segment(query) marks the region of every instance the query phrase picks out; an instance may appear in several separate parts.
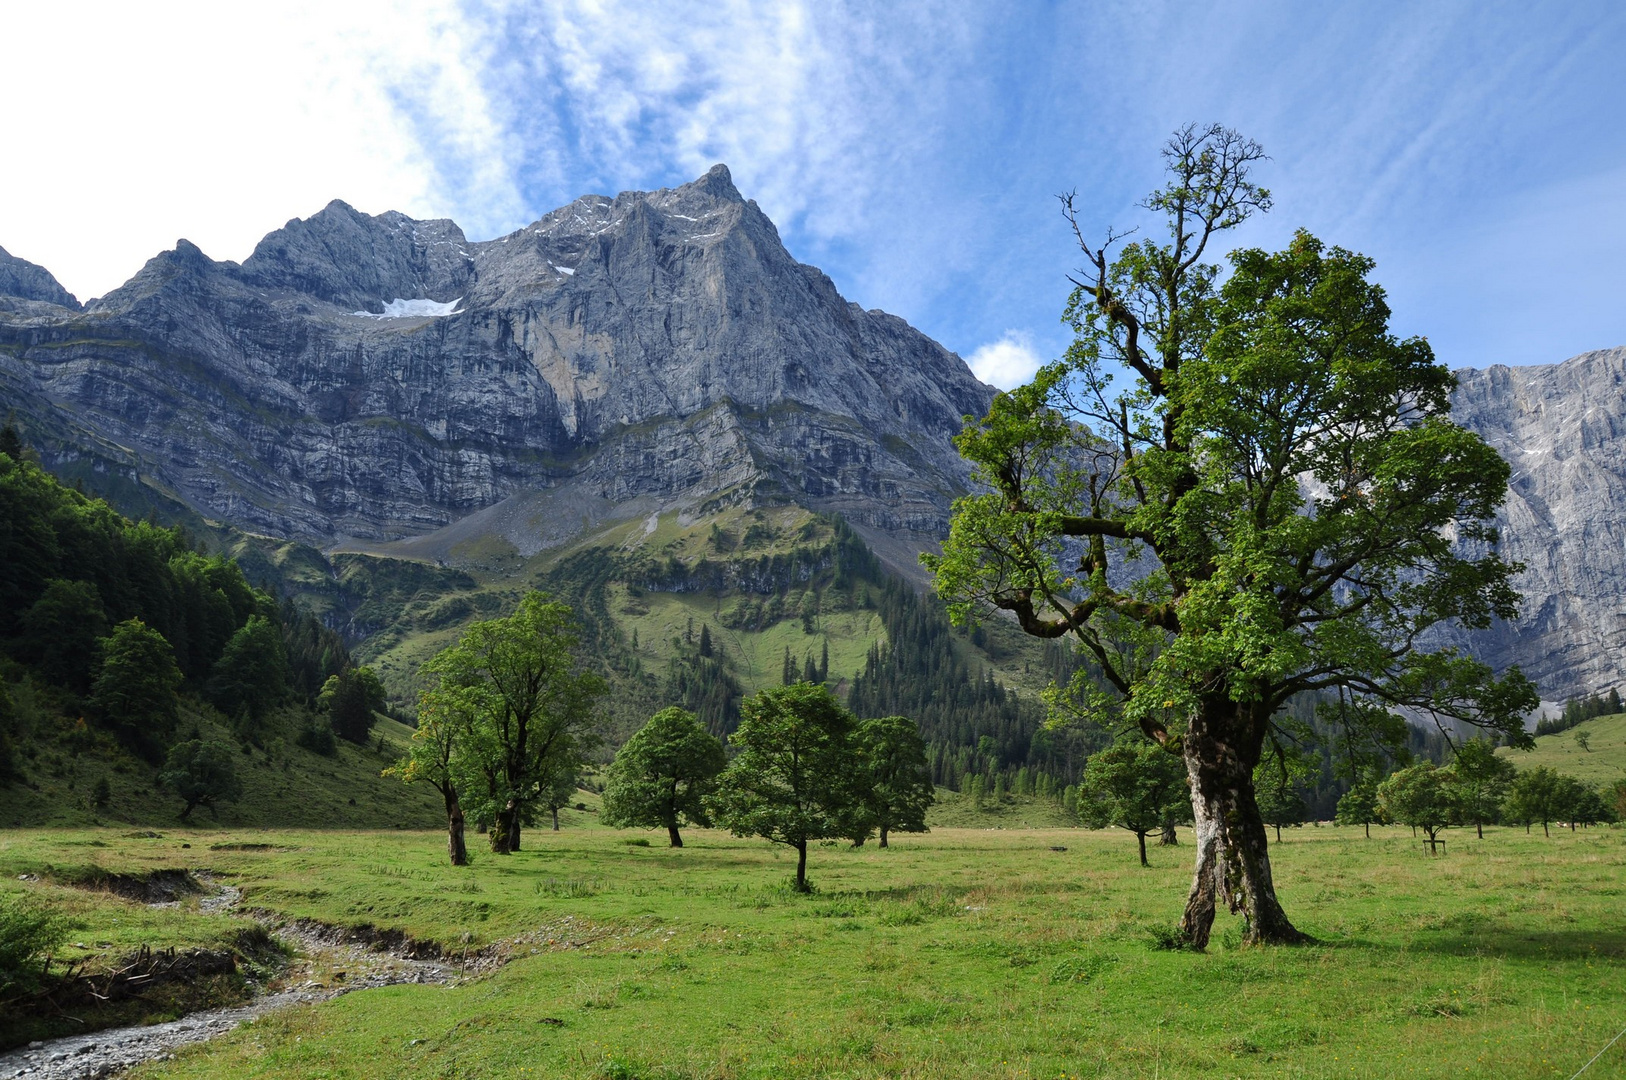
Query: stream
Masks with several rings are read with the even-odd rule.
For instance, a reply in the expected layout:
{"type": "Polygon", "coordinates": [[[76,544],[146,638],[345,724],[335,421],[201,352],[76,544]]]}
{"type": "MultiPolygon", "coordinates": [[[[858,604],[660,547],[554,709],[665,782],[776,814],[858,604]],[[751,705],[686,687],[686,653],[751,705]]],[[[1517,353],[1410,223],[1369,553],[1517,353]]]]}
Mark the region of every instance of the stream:
{"type": "MultiPolygon", "coordinates": [[[[211,1039],[279,1008],[322,1002],[354,991],[398,984],[446,984],[466,973],[490,966],[487,960],[461,966],[456,960],[421,960],[345,940],[343,931],[307,922],[276,923],[261,919],[271,934],[293,950],[296,958],[268,986],[249,985],[256,997],[241,1005],[196,1012],[166,1023],[112,1028],[40,1042],[0,1053],[0,1080],[27,1077],[36,1080],[77,1080],[108,1077],[145,1061],[169,1059],[178,1047],[211,1039]]],[[[199,901],[200,911],[227,914],[242,900],[241,889],[217,883],[201,873],[198,878],[215,892],[199,901]]],[[[170,908],[179,902],[172,901],[149,906],[170,908]]]]}

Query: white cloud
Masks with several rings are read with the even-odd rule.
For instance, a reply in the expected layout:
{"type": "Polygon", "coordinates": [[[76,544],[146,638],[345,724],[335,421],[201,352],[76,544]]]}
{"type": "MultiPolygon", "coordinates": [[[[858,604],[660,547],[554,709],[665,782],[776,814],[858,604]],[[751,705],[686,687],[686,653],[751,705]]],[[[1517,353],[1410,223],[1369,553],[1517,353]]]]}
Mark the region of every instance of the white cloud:
{"type": "Polygon", "coordinates": [[[1010,389],[1028,382],[1043,363],[1030,334],[1024,331],[1008,330],[1000,339],[977,348],[966,361],[978,379],[1002,389],[1010,389]]]}
{"type": "Polygon", "coordinates": [[[266,231],[340,197],[371,213],[395,208],[421,217],[447,214],[454,190],[515,211],[507,149],[476,77],[480,49],[450,0],[404,0],[398,3],[336,4],[305,0],[296,4],[20,5],[6,14],[7,62],[0,66],[0,96],[9,101],[6,168],[0,170],[0,246],[46,266],[83,299],[117,287],[153,255],[186,236],[214,258],[243,259],[266,231]],[[433,105],[409,113],[412,101],[433,105]]]}

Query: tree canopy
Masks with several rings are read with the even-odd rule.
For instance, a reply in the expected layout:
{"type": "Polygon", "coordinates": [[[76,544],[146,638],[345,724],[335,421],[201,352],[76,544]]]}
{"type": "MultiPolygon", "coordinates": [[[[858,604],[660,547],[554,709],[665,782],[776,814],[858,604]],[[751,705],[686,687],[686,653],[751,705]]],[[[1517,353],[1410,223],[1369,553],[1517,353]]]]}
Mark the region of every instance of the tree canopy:
{"type": "Polygon", "coordinates": [[[1110,824],[1135,834],[1139,845],[1140,864],[1147,867],[1146,834],[1161,831],[1165,826],[1189,821],[1192,803],[1182,762],[1136,732],[1091,756],[1085,767],[1079,792],[1078,811],[1081,820],[1095,828],[1110,824]]]}
{"type": "Polygon", "coordinates": [[[1452,376],[1423,339],[1393,336],[1383,289],[1371,280],[1372,260],[1299,232],[1285,251],[1237,250],[1225,271],[1211,260],[1210,245],[1272,202],[1250,173],[1264,155],[1258,144],[1218,126],[1179,130],[1164,149],[1167,182],[1142,204],[1163,221],[1162,237],[1089,239],[1073,197],[1064,205],[1085,262],[1064,314],[1076,336],[1065,357],[1043,368],[1029,385],[996,397],[987,416],[967,426],[957,442],[985,490],[959,500],[942,556],[927,558],[940,591],[963,622],[988,605],[1011,613],[1030,635],[1072,638],[1093,666],[1073,680],[1063,708],[1083,720],[1138,726],[1147,737],[1184,757],[1193,792],[1198,863],[1181,928],[1188,944],[1205,947],[1218,901],[1246,915],[1248,941],[1302,941],[1276,899],[1252,777],[1293,694],[1342,689],[1359,703],[1344,720],[1393,732],[1396,710],[1483,726],[1524,743],[1523,715],[1538,703],[1534,688],[1516,669],[1502,676],[1448,647],[1430,647],[1429,629],[1450,621],[1472,629],[1516,616],[1515,566],[1498,557],[1492,518],[1506,491],[1509,467],[1486,442],[1449,420],[1452,376]]]}
{"type": "Polygon", "coordinates": [[[792,847],[799,854],[794,887],[808,892],[806,864],[808,843],[822,839],[854,836],[865,813],[862,763],[854,741],[855,719],[823,685],[803,682],[761,691],[741,704],[741,723],[729,740],[737,753],[721,775],[709,808],[718,823],[738,836],[755,836],[792,847]]]}
{"type": "Polygon", "coordinates": [[[688,824],[704,826],[711,824],[704,802],[715,789],[717,776],[727,766],[723,744],[708,732],[694,714],[675,706],[660,710],[620,748],[611,765],[603,796],[601,822],[616,827],[666,828],[671,847],[683,847],[679,827],[688,824]]]}
{"type": "Polygon", "coordinates": [[[491,826],[491,848],[501,855],[518,849],[521,825],[532,824],[540,801],[562,773],[576,768],[595,739],[599,718],[596,701],[606,688],[601,678],[583,667],[575,653],[578,633],[571,608],[532,590],[510,616],[468,624],[458,642],[438,654],[422,668],[436,682],[420,694],[420,712],[432,716],[433,733],[416,747],[401,773],[409,779],[422,774],[439,784],[441,773],[456,792],[459,808],[491,826]]]}
{"type": "Polygon", "coordinates": [[[864,767],[863,781],[866,789],[866,814],[861,826],[866,837],[871,829],[878,830],[880,847],[889,847],[889,834],[893,831],[926,832],[925,814],[935,799],[924,739],[916,722],[908,717],[889,716],[861,721],[856,732],[857,749],[864,767]]]}

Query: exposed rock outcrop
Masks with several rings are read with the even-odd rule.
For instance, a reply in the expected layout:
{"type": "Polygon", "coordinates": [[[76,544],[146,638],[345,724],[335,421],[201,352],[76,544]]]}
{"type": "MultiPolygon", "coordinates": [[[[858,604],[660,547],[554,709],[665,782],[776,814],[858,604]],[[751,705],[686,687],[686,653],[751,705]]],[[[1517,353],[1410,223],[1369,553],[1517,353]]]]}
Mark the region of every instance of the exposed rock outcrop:
{"type": "MultiPolygon", "coordinates": [[[[791,258],[770,222],[719,167],[677,189],[585,197],[504,238],[471,244],[453,222],[365,215],[340,202],[268,235],[242,265],[214,261],[184,240],[85,312],[25,308],[0,318],[0,376],[14,400],[54,403],[81,437],[62,436],[60,453],[103,439],[131,449],[164,484],[202,512],[249,528],[324,543],[348,537],[385,541],[429,532],[502,501],[565,487],[613,506],[635,500],[698,505],[715,498],[787,498],[846,513],[862,526],[936,536],[967,473],[949,442],[964,414],[982,412],[991,395],[960,359],[898,319],[845,302],[824,274],[791,258]]],[[[558,522],[535,517],[506,524],[522,550],[527,528],[556,538],[558,522]]]]}

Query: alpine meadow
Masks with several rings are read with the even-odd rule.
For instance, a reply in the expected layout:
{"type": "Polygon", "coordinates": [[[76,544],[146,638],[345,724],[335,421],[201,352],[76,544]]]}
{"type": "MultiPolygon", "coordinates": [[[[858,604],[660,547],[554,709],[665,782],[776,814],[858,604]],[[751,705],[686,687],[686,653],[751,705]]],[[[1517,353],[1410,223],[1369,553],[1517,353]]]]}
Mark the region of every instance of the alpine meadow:
{"type": "MultiPolygon", "coordinates": [[[[1337,222],[1364,241],[1363,207],[1309,212],[1343,187],[1291,198],[1263,181],[1305,178],[1229,125],[1196,123],[1093,162],[1050,222],[1072,263],[1054,265],[1060,339],[1014,330],[965,359],[904,319],[851,301],[788,244],[844,261],[895,207],[830,116],[779,98],[804,64],[831,62],[797,18],[775,26],[781,49],[728,107],[781,107],[852,176],[764,172],[752,143],[736,180],[712,160],[725,72],[701,78],[690,44],[644,41],[670,15],[560,10],[554,38],[518,3],[495,38],[439,48],[492,13],[449,9],[425,21],[440,58],[406,65],[428,90],[351,91],[419,133],[391,168],[427,168],[413,205],[473,206],[510,225],[591,148],[596,178],[627,175],[629,152],[663,162],[651,189],[582,197],[492,239],[472,241],[451,218],[366,213],[338,200],[265,236],[238,262],[181,239],[117,288],[84,304],[42,266],[0,250],[0,1078],[804,1078],[1588,1077],[1626,1071],[1626,661],[1618,641],[1626,574],[1626,348],[1550,365],[1453,370],[1418,327],[1417,277],[1338,244],[1337,222]],[[532,111],[512,129],[453,122],[472,86],[482,108],[532,111]],[[587,111],[581,89],[632,73],[641,88],[587,111]],[[1136,202],[1120,184],[1158,175],[1136,202]]],[[[879,290],[894,263],[922,296],[970,269],[975,229],[951,242],[933,226],[835,277],[879,290]]],[[[858,111],[899,74],[858,47],[881,31],[865,23],[827,100],[858,111]]],[[[882,143],[892,170],[951,127],[942,119],[882,143]]],[[[732,10],[707,48],[765,48],[732,10]]],[[[1024,311],[1029,279],[1011,279],[986,301],[1024,311]]],[[[395,70],[376,56],[343,69],[363,87],[395,70]]],[[[962,213],[923,194],[921,215],[962,213]]]]}

